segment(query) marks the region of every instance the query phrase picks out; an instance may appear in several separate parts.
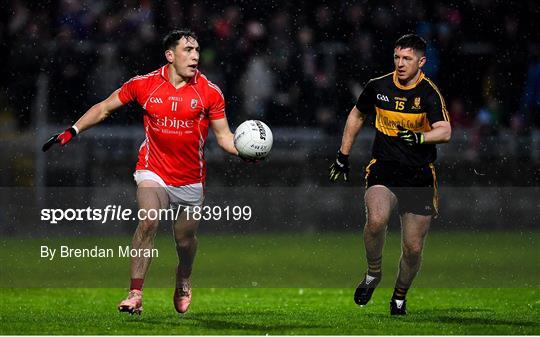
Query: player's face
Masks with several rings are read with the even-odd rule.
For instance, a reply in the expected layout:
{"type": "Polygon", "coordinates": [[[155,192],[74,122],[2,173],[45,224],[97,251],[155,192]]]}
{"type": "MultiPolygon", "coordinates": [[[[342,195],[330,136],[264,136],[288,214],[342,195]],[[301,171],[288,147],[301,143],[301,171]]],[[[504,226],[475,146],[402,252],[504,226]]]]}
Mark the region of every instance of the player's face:
{"type": "Polygon", "coordinates": [[[415,77],[421,67],[425,64],[426,58],[413,50],[412,48],[395,48],[394,53],[394,60],[395,68],[399,80],[405,82],[409,81],[415,77]]]}
{"type": "Polygon", "coordinates": [[[172,63],[178,75],[184,78],[189,78],[193,77],[196,73],[198,65],[199,60],[200,48],[198,43],[196,39],[182,37],[176,47],[173,51],[168,50],[166,53],[167,60],[172,63]]]}

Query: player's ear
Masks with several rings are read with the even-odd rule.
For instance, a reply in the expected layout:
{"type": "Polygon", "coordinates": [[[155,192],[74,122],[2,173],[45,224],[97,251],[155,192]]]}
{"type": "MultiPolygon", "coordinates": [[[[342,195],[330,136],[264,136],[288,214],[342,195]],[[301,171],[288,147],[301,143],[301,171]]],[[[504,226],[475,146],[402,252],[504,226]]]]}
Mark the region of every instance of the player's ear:
{"type": "Polygon", "coordinates": [[[427,60],[425,56],[423,54],[419,59],[419,68],[422,68],[425,64],[427,60]]]}
{"type": "Polygon", "coordinates": [[[174,58],[174,53],[171,49],[167,49],[165,52],[165,56],[168,62],[171,63],[173,62],[174,58]]]}

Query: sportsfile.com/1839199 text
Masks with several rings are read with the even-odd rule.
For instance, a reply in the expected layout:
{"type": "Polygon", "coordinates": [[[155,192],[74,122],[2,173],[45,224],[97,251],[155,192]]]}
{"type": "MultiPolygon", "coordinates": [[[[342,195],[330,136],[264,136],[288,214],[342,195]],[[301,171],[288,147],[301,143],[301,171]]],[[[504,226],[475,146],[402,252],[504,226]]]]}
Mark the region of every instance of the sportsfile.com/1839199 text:
{"type": "Polygon", "coordinates": [[[109,221],[114,221],[161,220],[176,220],[184,210],[188,220],[213,220],[217,221],[222,220],[246,221],[251,219],[252,214],[252,210],[250,206],[196,206],[161,209],[139,209],[133,217],[134,212],[128,208],[124,208],[120,205],[108,205],[104,208],[93,208],[89,207],[85,208],[47,209],[42,209],[40,213],[40,219],[51,224],[56,224],[62,221],[96,221],[102,223],[109,221]]]}

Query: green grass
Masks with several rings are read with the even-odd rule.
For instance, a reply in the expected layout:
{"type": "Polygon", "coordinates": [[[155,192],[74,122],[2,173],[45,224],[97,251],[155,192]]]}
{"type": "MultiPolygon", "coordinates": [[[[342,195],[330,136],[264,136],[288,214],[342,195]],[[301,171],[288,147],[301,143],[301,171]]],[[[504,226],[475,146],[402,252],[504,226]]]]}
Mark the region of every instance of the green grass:
{"type": "Polygon", "coordinates": [[[134,317],[116,312],[116,305],[126,294],[129,260],[125,258],[97,259],[57,259],[50,261],[39,258],[39,246],[45,244],[54,245],[67,244],[73,247],[112,247],[129,243],[130,237],[48,239],[0,238],[0,334],[270,334],[527,334],[540,334],[540,275],[538,248],[540,233],[496,232],[431,232],[428,239],[422,268],[408,297],[409,316],[396,318],[389,316],[388,305],[399,256],[399,233],[389,233],[384,254],[384,278],[371,303],[361,309],[352,302],[352,293],[365,268],[361,235],[348,233],[312,234],[207,235],[201,236],[194,274],[194,300],[190,311],[182,317],[175,313],[172,304],[173,271],[176,259],[172,238],[165,233],[160,233],[156,242],[160,255],[152,263],[146,283],[143,315],[134,317]]]}
{"type": "Polygon", "coordinates": [[[409,315],[405,317],[389,317],[387,300],[392,290],[387,288],[378,289],[371,303],[364,307],[358,307],[352,302],[351,289],[205,289],[194,290],[194,301],[190,311],[183,316],[176,314],[172,306],[172,289],[147,289],[145,293],[144,312],[140,317],[116,312],[115,306],[124,293],[122,289],[11,289],[2,291],[2,309],[0,313],[0,334],[9,334],[194,334],[220,335],[225,334],[329,334],[333,335],[348,334],[457,334],[464,335],[497,334],[540,334],[540,306],[538,289],[416,289],[409,295],[409,315]]]}
{"type": "MultiPolygon", "coordinates": [[[[365,270],[365,264],[362,238],[360,234],[340,233],[318,234],[200,235],[199,248],[193,277],[199,287],[208,288],[252,287],[273,288],[346,288],[354,286],[365,270]]],[[[428,288],[458,287],[465,288],[502,288],[540,287],[540,260],[538,250],[540,243],[540,232],[525,233],[513,232],[431,232],[427,240],[421,272],[415,283],[415,287],[428,288]]],[[[68,245],[73,248],[116,247],[129,244],[131,237],[120,237],[35,239],[25,238],[0,238],[0,288],[11,287],[86,287],[117,288],[126,287],[129,273],[129,258],[56,258],[52,261],[40,258],[40,245],[49,245],[57,248],[61,245],[68,245]]],[[[160,232],[155,245],[159,250],[159,257],[152,261],[146,285],[152,287],[171,287],[174,283],[174,269],[177,259],[173,240],[169,234],[160,232]]],[[[392,287],[400,253],[400,233],[390,232],[386,242],[383,261],[384,278],[381,287],[392,287]]]]}

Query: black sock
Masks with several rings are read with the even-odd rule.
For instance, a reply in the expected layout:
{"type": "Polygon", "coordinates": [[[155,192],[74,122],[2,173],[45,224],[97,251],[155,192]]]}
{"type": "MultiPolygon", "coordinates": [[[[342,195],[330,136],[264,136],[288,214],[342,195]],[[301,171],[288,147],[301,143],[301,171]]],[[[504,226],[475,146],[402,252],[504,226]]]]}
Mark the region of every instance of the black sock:
{"type": "Polygon", "coordinates": [[[370,277],[381,278],[382,273],[380,271],[378,272],[372,272],[368,270],[367,275],[372,276],[370,277]]]}
{"type": "Polygon", "coordinates": [[[396,287],[394,290],[392,297],[392,299],[403,300],[405,300],[406,295],[408,291],[408,288],[404,288],[396,287]]]}
{"type": "Polygon", "coordinates": [[[368,275],[379,278],[381,275],[382,256],[375,259],[368,259],[368,275]]]}

